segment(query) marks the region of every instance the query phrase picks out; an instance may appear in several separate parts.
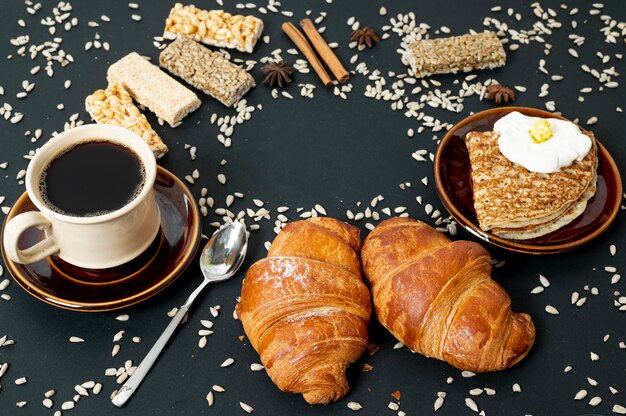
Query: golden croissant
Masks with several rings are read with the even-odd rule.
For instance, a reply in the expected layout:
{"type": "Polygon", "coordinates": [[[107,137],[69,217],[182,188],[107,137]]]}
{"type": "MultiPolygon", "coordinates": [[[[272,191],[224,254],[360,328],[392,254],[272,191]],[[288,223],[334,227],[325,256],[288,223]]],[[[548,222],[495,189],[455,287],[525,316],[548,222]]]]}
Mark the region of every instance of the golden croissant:
{"type": "Polygon", "coordinates": [[[358,253],[360,246],[360,234],[357,228],[331,218],[314,218],[287,224],[274,240],[266,258],[254,263],[246,273],[237,310],[245,331],[252,345],[258,353],[269,376],[281,390],[292,393],[301,393],[309,404],[326,404],[342,397],[350,390],[345,375],[348,365],[357,360],[367,347],[368,336],[367,329],[371,313],[370,294],[362,279],[358,253]]]}
{"type": "Polygon", "coordinates": [[[529,314],[511,312],[510,297],[491,277],[491,258],[487,251],[478,244],[467,241],[450,241],[443,235],[424,223],[406,218],[393,218],[380,223],[366,238],[361,251],[364,273],[371,286],[375,311],[380,322],[399,340],[412,350],[433,358],[443,360],[460,369],[481,372],[502,370],[514,365],[526,356],[535,341],[535,329],[529,314]]]}

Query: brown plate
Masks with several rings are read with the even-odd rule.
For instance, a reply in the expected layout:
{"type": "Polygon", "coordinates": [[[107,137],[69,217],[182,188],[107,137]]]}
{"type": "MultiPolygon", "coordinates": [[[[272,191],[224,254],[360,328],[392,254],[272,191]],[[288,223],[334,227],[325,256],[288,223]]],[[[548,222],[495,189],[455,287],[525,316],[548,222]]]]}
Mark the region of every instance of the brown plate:
{"type": "Polygon", "coordinates": [[[622,194],[622,185],[618,168],[605,147],[598,143],[598,178],[596,194],[590,199],[584,213],[567,225],[551,233],[530,240],[510,240],[499,237],[480,229],[474,209],[469,157],[464,141],[465,135],[470,131],[491,131],[496,120],[513,111],[518,111],[528,116],[564,118],[542,110],[522,107],[506,107],[486,110],[467,117],[452,128],[442,140],[436,152],[434,164],[434,174],[436,190],[444,206],[460,225],[479,238],[494,245],[513,251],[535,254],[550,254],[572,250],[588,242],[603,232],[612,222],[620,209],[622,194]]]}
{"type": "MultiPolygon", "coordinates": [[[[12,261],[1,251],[7,268],[17,283],[31,295],[54,306],[72,310],[89,312],[113,310],[133,305],[154,295],[170,285],[186,268],[194,256],[199,244],[201,233],[201,225],[199,213],[192,194],[180,180],[164,168],[158,167],[154,190],[161,214],[161,229],[152,244],[142,255],[128,263],[113,268],[101,270],[84,269],[73,266],[55,256],[27,265],[18,264],[12,261]]],[[[37,210],[25,192],[13,206],[4,222],[23,212],[37,210]]],[[[23,234],[19,243],[28,246],[41,239],[43,235],[42,231],[32,228],[23,234]]]]}

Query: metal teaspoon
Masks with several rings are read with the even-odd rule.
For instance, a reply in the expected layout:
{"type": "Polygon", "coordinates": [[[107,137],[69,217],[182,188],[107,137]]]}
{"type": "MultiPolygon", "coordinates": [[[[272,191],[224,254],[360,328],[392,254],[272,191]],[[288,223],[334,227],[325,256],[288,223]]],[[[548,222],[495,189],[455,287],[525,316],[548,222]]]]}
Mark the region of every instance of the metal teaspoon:
{"type": "Polygon", "coordinates": [[[233,276],[242,264],[247,250],[247,234],[245,226],[239,222],[232,222],[215,233],[205,246],[200,257],[200,267],[204,277],[203,281],[192,293],[178,311],[154,345],[132,375],[120,389],[112,401],[115,406],[121,407],[129,400],[153,365],[168,341],[196,298],[209,283],[224,281],[233,276]]]}

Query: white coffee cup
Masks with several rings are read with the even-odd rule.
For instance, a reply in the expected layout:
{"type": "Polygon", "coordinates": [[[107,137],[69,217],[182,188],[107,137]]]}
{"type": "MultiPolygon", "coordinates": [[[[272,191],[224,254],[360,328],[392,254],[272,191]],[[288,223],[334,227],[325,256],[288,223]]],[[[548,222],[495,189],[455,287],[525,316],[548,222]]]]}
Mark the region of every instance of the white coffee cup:
{"type": "Polygon", "coordinates": [[[25,181],[28,196],[39,211],[26,212],[13,217],[5,226],[3,243],[7,256],[15,262],[25,264],[36,262],[54,254],[74,266],[93,269],[101,269],[119,266],[139,256],[152,243],[160,228],[160,214],[153,189],[157,171],[156,160],[150,148],[139,136],[124,128],[109,125],[89,124],[68,130],[52,138],[36,152],[28,166],[25,181]],[[64,215],[49,208],[43,201],[39,185],[43,171],[53,159],[63,151],[79,143],[92,141],[95,137],[123,146],[133,151],[139,158],[145,169],[145,181],[139,194],[122,208],[102,215],[83,217],[64,215]],[[32,226],[45,230],[45,238],[32,246],[24,249],[18,246],[21,235],[32,226]]]}

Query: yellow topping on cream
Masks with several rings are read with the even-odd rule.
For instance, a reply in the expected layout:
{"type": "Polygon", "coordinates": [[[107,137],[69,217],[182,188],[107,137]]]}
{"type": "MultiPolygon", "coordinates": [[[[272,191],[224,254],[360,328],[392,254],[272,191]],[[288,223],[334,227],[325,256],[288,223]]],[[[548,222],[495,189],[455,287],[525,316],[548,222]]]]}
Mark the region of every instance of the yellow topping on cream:
{"type": "Polygon", "coordinates": [[[534,143],[542,143],[548,140],[553,137],[553,132],[551,128],[550,123],[545,119],[536,119],[531,129],[528,131],[534,143]]]}

